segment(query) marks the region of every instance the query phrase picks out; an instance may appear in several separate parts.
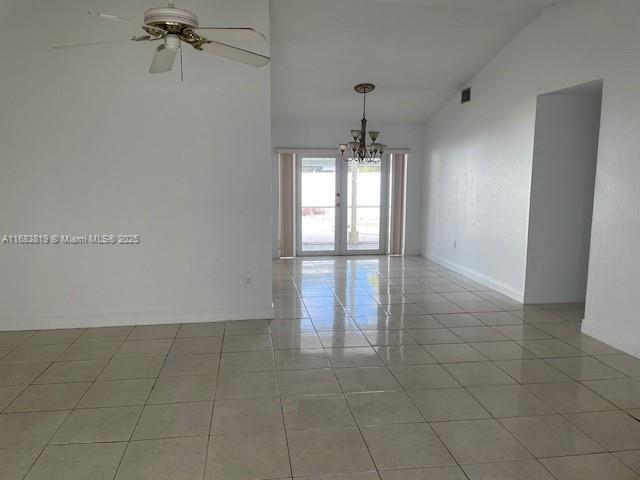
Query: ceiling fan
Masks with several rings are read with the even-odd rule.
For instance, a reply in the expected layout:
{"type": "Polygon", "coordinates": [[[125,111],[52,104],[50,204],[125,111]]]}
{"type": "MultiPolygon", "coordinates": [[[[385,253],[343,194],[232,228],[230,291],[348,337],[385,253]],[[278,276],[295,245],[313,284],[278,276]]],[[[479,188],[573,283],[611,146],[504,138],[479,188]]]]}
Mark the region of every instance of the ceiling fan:
{"type": "Polygon", "coordinates": [[[188,43],[198,51],[206,52],[238,62],[256,67],[266,66],[270,61],[269,57],[241,48],[230,45],[225,42],[232,42],[258,40],[267,40],[263,34],[252,28],[218,27],[200,27],[197,16],[188,10],[176,8],[173,2],[169,2],[167,7],[151,8],[144,13],[144,24],[103,13],[89,12],[89,14],[107,20],[136,25],[140,27],[145,31],[147,35],[135,36],[128,40],[121,40],[68,45],[55,45],[53,49],[63,49],[128,41],[141,42],[163,41],[157,48],[148,73],[162,73],[171,71],[178,51],[182,54],[182,43],[188,43]]]}

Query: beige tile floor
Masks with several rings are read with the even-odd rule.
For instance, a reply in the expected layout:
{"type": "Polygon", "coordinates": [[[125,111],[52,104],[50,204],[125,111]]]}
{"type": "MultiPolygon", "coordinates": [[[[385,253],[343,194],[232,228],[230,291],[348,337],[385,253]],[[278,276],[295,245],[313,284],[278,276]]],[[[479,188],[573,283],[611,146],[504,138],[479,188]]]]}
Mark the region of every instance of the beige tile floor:
{"type": "Polygon", "coordinates": [[[580,333],[581,304],[524,306],[423,258],[360,257],[356,258],[320,258],[275,262],[273,275],[275,320],[44,331],[0,332],[0,479],[235,480],[295,479],[323,480],[591,480],[640,480],[640,361],[580,333]]]}

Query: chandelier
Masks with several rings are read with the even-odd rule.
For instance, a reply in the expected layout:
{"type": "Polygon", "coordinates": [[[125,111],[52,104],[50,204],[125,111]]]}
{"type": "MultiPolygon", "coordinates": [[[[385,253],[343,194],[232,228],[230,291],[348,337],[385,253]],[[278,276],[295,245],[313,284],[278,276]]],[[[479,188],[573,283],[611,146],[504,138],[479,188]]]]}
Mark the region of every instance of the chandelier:
{"type": "Polygon", "coordinates": [[[354,160],[360,163],[366,163],[379,162],[387,146],[376,142],[380,135],[380,131],[371,131],[367,132],[366,105],[366,95],[375,89],[375,85],[368,83],[355,85],[354,90],[358,93],[363,95],[363,116],[361,122],[361,126],[359,130],[351,130],[352,141],[351,142],[338,145],[342,158],[346,161],[354,160]],[[344,157],[348,149],[349,151],[349,158],[344,157]],[[370,143],[367,143],[367,134],[370,139],[370,143]]]}

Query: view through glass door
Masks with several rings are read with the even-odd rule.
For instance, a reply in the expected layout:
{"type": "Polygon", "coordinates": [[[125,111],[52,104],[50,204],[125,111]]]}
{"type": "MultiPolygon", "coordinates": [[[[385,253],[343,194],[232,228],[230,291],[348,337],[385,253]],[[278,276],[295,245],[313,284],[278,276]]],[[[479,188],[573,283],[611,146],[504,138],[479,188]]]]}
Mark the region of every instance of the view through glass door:
{"type": "Polygon", "coordinates": [[[387,206],[388,164],[386,158],[380,163],[362,164],[352,161],[346,162],[339,156],[313,154],[309,155],[300,154],[296,156],[297,176],[297,256],[316,255],[384,254],[386,250],[387,222],[387,206]]]}

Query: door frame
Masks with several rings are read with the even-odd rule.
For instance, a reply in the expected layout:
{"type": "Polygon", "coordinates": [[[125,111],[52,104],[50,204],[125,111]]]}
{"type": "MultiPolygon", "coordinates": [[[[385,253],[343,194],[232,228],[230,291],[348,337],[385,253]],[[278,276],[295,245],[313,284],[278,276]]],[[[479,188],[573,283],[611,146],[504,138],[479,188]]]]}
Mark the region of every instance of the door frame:
{"type": "Polygon", "coordinates": [[[334,150],[308,149],[296,149],[294,154],[295,172],[295,217],[294,221],[295,227],[295,255],[302,257],[325,256],[385,255],[387,251],[389,195],[389,173],[390,153],[385,153],[382,161],[381,176],[379,248],[375,250],[348,250],[348,238],[347,223],[348,207],[346,203],[348,199],[348,163],[334,150]],[[301,185],[302,181],[302,157],[309,158],[332,158],[336,159],[335,212],[334,250],[302,251],[302,207],[301,203],[302,191],[301,185]]]}

